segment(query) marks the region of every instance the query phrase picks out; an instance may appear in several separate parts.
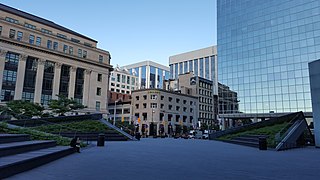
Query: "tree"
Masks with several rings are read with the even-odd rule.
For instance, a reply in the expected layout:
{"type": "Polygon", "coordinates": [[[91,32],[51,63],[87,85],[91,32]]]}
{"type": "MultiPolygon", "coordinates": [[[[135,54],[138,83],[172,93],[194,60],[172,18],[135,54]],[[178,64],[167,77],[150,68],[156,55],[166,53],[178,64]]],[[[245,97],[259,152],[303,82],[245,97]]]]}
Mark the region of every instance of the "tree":
{"type": "Polygon", "coordinates": [[[21,100],[12,100],[14,101],[9,101],[7,104],[7,109],[5,109],[7,114],[7,115],[11,115],[18,119],[26,119],[31,118],[34,116],[41,116],[44,108],[40,105],[32,102],[21,100]]]}
{"type": "Polygon", "coordinates": [[[53,112],[54,112],[62,116],[67,112],[73,111],[78,109],[82,109],[86,107],[84,106],[73,99],[68,99],[66,96],[62,95],[56,95],[58,96],[58,100],[51,100],[49,103],[49,108],[53,110],[53,112]]]}

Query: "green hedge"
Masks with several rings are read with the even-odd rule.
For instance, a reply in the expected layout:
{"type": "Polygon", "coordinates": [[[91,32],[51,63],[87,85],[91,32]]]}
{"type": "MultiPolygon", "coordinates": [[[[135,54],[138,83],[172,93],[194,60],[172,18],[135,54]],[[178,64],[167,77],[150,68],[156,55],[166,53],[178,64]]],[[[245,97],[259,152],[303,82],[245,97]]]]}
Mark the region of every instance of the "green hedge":
{"type": "Polygon", "coordinates": [[[45,125],[34,127],[31,128],[33,129],[50,133],[69,132],[81,132],[85,133],[96,132],[105,132],[110,131],[114,132],[114,130],[112,130],[107,126],[98,121],[88,120],[85,121],[75,122],[56,124],[49,125],[45,125]]]}
{"type": "MultiPolygon", "coordinates": [[[[57,145],[65,146],[69,146],[71,140],[70,138],[66,138],[58,135],[55,135],[39,131],[31,129],[32,128],[8,128],[7,124],[2,122],[1,124],[0,122],[0,133],[17,134],[29,134],[31,138],[31,140],[55,140],[57,143],[57,145]]],[[[86,145],[82,143],[81,145],[83,146],[87,146],[86,145]]]]}
{"type": "Polygon", "coordinates": [[[277,142],[275,140],[275,135],[279,132],[289,124],[290,123],[286,122],[281,124],[276,124],[272,126],[268,126],[256,129],[246,131],[232,134],[225,135],[218,138],[216,139],[221,140],[230,140],[236,137],[242,136],[245,135],[266,135],[268,136],[267,140],[268,144],[268,146],[274,148],[277,144],[277,142]]]}

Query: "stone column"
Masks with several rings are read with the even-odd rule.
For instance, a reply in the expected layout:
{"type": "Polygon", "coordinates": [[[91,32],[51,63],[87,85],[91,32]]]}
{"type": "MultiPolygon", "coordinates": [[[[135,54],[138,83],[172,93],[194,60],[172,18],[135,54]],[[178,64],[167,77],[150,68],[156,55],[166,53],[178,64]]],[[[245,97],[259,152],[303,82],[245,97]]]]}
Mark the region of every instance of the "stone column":
{"type": "Polygon", "coordinates": [[[108,84],[108,75],[106,74],[102,74],[101,92],[101,107],[100,111],[105,112],[107,111],[107,98],[108,86],[107,82],[108,84]]]}
{"type": "Polygon", "coordinates": [[[61,72],[61,68],[62,64],[58,62],[56,62],[55,65],[55,70],[54,75],[53,86],[52,99],[58,99],[58,96],[57,96],[59,93],[60,82],[61,72]]]}
{"type": "Polygon", "coordinates": [[[0,94],[2,90],[3,75],[5,64],[5,60],[7,52],[8,51],[2,50],[0,50],[0,94]]]}
{"type": "Polygon", "coordinates": [[[36,81],[35,86],[34,101],[35,103],[39,103],[39,105],[41,101],[42,87],[43,83],[44,69],[44,65],[46,61],[45,59],[38,59],[38,64],[37,68],[36,81]]]}
{"type": "Polygon", "coordinates": [[[89,94],[90,80],[90,76],[92,71],[87,69],[84,72],[84,78],[83,93],[83,105],[88,106],[89,94]]]}
{"type": "Polygon", "coordinates": [[[20,100],[22,97],[22,93],[24,84],[24,80],[26,65],[26,61],[28,56],[26,55],[20,55],[19,60],[19,62],[17,72],[17,77],[15,91],[14,100],[20,100]]]}
{"type": "Polygon", "coordinates": [[[70,67],[69,88],[68,97],[70,98],[74,98],[75,87],[76,83],[75,85],[76,81],[76,72],[77,68],[73,66],[70,67]]]}

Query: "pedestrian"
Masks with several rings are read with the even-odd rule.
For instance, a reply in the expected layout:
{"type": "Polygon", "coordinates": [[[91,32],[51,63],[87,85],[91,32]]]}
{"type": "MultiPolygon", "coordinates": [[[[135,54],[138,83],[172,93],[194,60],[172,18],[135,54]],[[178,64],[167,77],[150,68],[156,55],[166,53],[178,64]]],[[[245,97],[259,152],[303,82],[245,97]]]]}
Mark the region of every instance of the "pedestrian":
{"type": "Polygon", "coordinates": [[[76,150],[76,152],[80,153],[80,140],[78,136],[75,137],[71,140],[70,145],[72,147],[76,150]]]}

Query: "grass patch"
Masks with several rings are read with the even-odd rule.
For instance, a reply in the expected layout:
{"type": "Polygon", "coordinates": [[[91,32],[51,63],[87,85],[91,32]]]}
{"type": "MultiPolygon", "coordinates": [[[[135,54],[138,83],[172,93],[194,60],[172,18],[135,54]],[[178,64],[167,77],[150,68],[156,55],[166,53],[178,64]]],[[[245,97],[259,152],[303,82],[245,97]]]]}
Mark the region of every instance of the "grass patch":
{"type": "Polygon", "coordinates": [[[76,122],[64,123],[48,125],[43,125],[35,127],[32,127],[32,129],[50,133],[69,132],[81,132],[85,133],[98,132],[105,132],[109,131],[113,132],[115,131],[109,128],[109,127],[98,121],[89,120],[85,120],[85,121],[76,122]]]}
{"type": "MultiPolygon", "coordinates": [[[[2,122],[1,124],[0,122],[0,133],[17,134],[26,134],[30,135],[31,140],[55,140],[57,143],[57,145],[64,146],[69,146],[69,144],[71,140],[70,138],[63,137],[61,136],[48,133],[35,130],[34,130],[30,128],[8,128],[7,124],[2,122]]],[[[87,145],[82,143],[82,144],[80,145],[85,146],[87,145]]]]}
{"type": "Polygon", "coordinates": [[[268,136],[267,140],[268,144],[268,147],[274,148],[277,144],[275,141],[275,135],[279,132],[289,124],[290,123],[286,122],[281,124],[276,124],[272,126],[268,126],[256,129],[246,131],[232,134],[228,134],[224,136],[217,138],[219,140],[230,140],[233,138],[244,135],[266,135],[268,136]]]}

